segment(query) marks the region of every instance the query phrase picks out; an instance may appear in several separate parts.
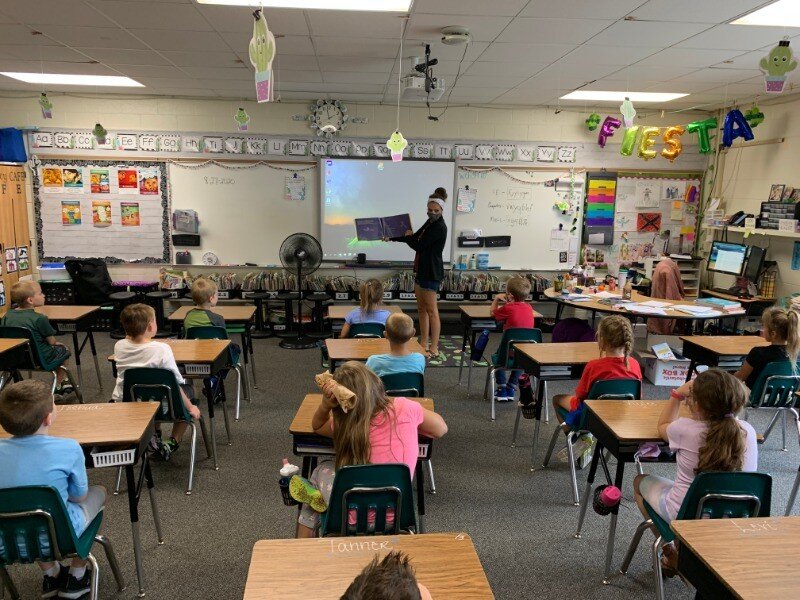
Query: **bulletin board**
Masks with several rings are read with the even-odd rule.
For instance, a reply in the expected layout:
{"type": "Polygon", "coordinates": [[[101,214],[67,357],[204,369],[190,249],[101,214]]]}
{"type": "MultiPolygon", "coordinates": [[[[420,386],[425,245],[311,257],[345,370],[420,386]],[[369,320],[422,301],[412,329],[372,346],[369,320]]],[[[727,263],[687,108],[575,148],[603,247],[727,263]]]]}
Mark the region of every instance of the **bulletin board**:
{"type": "Polygon", "coordinates": [[[488,253],[490,265],[509,270],[521,270],[530,269],[552,271],[568,269],[577,262],[583,218],[582,207],[584,195],[585,170],[554,170],[516,169],[498,166],[459,167],[457,175],[456,208],[452,236],[453,259],[456,263],[460,254],[488,253]],[[482,236],[511,236],[509,247],[478,248],[459,247],[457,240],[461,231],[480,229],[482,236]]]}
{"type": "Polygon", "coordinates": [[[168,263],[170,258],[170,237],[166,163],[159,161],[126,163],[118,161],[48,160],[37,163],[33,171],[34,206],[39,257],[42,262],[62,261],[67,258],[102,258],[109,263],[168,263]]]}

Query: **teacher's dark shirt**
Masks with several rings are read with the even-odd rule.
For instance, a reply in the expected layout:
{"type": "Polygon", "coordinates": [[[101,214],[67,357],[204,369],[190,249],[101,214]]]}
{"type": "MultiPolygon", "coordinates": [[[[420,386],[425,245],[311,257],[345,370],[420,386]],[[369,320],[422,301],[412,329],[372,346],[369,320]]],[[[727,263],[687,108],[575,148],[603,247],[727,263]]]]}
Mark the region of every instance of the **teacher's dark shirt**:
{"type": "Polygon", "coordinates": [[[421,228],[411,235],[391,238],[392,241],[404,242],[416,251],[414,269],[417,280],[432,281],[440,281],[444,278],[443,253],[447,237],[447,226],[442,218],[435,221],[428,220],[421,228]]]}

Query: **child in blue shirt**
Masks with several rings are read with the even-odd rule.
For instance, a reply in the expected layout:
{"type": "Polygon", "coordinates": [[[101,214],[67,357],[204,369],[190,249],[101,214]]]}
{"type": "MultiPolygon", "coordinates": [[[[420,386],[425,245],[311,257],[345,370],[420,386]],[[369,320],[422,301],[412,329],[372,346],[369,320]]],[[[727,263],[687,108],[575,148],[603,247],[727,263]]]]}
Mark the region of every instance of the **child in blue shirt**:
{"type": "Polygon", "coordinates": [[[360,306],[353,309],[346,315],[344,324],[340,334],[341,339],[349,337],[350,328],[352,324],[369,323],[374,323],[385,325],[387,319],[391,313],[382,307],[383,291],[383,285],[379,280],[372,278],[363,283],[360,287],[359,293],[360,301],[360,306]]]}
{"type": "Polygon", "coordinates": [[[370,356],[365,365],[380,377],[385,375],[397,373],[424,373],[425,365],[425,357],[421,354],[410,350],[408,342],[416,335],[413,321],[410,316],[403,313],[393,313],[386,321],[385,337],[389,340],[390,350],[389,354],[379,354],[370,356]]]}
{"type": "MultiPolygon", "coordinates": [[[[105,506],[106,490],[101,486],[89,486],[83,451],[75,440],[49,436],[48,430],[56,416],[53,397],[48,386],[41,381],[26,380],[7,386],[0,394],[0,426],[14,437],[0,440],[0,488],[27,486],[51,486],[60,493],[76,534],[80,535],[105,506]]],[[[44,574],[41,598],[59,598],[78,599],[90,591],[90,573],[85,559],[73,558],[69,571],[58,562],[39,562],[44,574]]],[[[29,549],[32,554],[39,549],[29,549]]]]}

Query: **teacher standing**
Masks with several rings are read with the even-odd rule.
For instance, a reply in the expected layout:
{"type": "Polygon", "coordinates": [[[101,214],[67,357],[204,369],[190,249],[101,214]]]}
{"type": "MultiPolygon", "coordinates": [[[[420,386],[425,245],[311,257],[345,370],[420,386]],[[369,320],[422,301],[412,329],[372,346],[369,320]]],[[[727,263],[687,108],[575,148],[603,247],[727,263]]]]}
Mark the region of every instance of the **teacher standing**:
{"type": "Polygon", "coordinates": [[[428,220],[417,232],[407,231],[405,236],[388,239],[392,241],[404,242],[416,251],[414,262],[415,284],[415,292],[418,308],[420,327],[420,343],[426,350],[426,354],[429,358],[438,356],[439,352],[438,346],[441,328],[441,323],[438,309],[437,294],[444,276],[443,253],[447,238],[447,226],[443,218],[443,213],[447,196],[446,189],[439,187],[429,196],[427,203],[428,220]]]}

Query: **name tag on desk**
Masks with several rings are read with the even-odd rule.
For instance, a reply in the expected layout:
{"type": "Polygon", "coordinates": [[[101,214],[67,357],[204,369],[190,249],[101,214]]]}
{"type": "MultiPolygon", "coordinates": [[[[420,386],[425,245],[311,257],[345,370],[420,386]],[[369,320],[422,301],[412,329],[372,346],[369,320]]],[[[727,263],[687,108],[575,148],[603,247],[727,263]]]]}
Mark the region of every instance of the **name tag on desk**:
{"type": "Polygon", "coordinates": [[[193,364],[189,363],[184,365],[184,371],[187,376],[211,376],[211,369],[210,365],[200,364],[193,364]]]}
{"type": "Polygon", "coordinates": [[[77,325],[74,323],[56,323],[56,327],[59,332],[65,332],[63,333],[73,332],[77,331],[77,325]]]}

